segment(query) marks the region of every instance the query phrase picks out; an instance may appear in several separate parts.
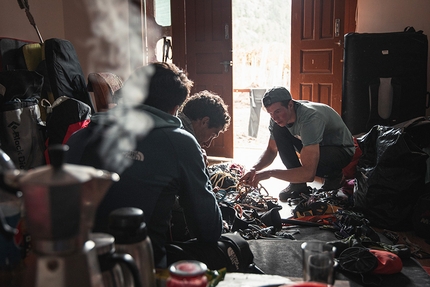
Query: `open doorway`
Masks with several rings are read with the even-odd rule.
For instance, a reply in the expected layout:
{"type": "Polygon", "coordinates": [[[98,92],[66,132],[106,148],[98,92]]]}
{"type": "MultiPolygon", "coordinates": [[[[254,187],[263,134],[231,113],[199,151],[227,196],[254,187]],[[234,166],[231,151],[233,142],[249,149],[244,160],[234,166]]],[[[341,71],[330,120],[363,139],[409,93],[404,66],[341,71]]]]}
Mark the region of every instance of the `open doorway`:
{"type": "Polygon", "coordinates": [[[233,28],[233,106],[234,120],[233,124],[234,134],[234,148],[235,159],[255,161],[266,147],[269,136],[268,126],[270,117],[266,112],[261,109],[261,98],[265,90],[274,86],[290,87],[291,29],[291,1],[279,0],[266,0],[262,6],[260,1],[232,0],[233,28]]]}
{"type": "MultiPolygon", "coordinates": [[[[156,20],[160,38],[158,58],[169,61],[173,58],[174,63],[188,72],[189,77],[195,81],[194,91],[208,89],[222,96],[233,115],[233,127],[219,137],[207,152],[212,156],[231,158],[236,157],[235,150],[247,147],[261,147],[260,142],[256,145],[256,139],[265,138],[263,145],[268,141],[263,132],[268,133],[266,127],[258,128],[256,137],[250,137],[248,131],[250,112],[249,90],[252,86],[271,87],[278,85],[288,87],[297,99],[315,101],[331,105],[336,111],[341,112],[342,54],[343,34],[355,31],[356,0],[314,1],[294,0],[290,1],[278,0],[266,0],[263,5],[259,0],[186,0],[182,1],[160,0],[145,0],[148,15],[153,15],[157,18],[165,14],[171,21],[164,27],[156,20]],[[239,104],[246,105],[245,109],[238,110],[239,104]],[[154,9],[154,1],[159,2],[154,9]],[[315,75],[318,79],[308,78],[315,75]]],[[[263,119],[265,112],[261,112],[259,124],[267,125],[268,121],[263,119]]],[[[148,37],[148,44],[151,48],[153,37],[148,37]]],[[[150,24],[151,16],[146,18],[150,24]]]]}

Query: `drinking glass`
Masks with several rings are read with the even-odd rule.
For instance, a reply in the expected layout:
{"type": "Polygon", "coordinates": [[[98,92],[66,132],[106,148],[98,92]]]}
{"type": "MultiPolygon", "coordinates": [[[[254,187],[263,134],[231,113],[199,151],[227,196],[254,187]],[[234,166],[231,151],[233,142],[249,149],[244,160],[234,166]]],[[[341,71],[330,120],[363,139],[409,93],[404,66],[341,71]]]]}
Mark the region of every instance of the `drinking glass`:
{"type": "Polygon", "coordinates": [[[332,286],[334,283],[334,256],[336,249],[335,247],[331,245],[324,242],[316,241],[311,241],[309,242],[305,242],[301,245],[303,260],[303,281],[308,282],[318,282],[327,284],[327,286],[332,286]]]}

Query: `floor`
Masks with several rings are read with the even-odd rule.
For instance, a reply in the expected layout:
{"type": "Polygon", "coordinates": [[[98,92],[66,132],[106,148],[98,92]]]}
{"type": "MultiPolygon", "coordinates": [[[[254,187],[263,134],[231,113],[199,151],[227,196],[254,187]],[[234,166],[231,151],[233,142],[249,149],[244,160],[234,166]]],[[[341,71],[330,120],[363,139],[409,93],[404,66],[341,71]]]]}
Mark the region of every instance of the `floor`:
{"type": "MultiPolygon", "coordinates": [[[[235,150],[235,155],[233,162],[241,164],[249,169],[257,160],[264,150],[260,148],[253,149],[249,148],[241,148],[235,150]]],[[[412,232],[398,232],[401,241],[398,243],[403,243],[408,240],[412,246],[417,245],[423,251],[430,254],[430,244],[425,242],[423,238],[417,236],[412,232]]],[[[288,185],[288,182],[276,179],[269,179],[261,182],[263,186],[268,192],[270,196],[277,197],[280,191],[288,185]]],[[[291,216],[293,207],[287,203],[277,202],[283,208],[280,210],[281,218],[287,218],[291,216]]],[[[428,259],[417,259],[430,274],[430,258],[428,259]]],[[[285,168],[278,156],[269,168],[285,168]]],[[[316,188],[321,187],[322,182],[314,182],[309,185],[316,188]]]]}
{"type": "MultiPolygon", "coordinates": [[[[261,111],[260,116],[258,132],[258,138],[249,137],[248,127],[250,115],[249,97],[249,93],[234,93],[235,119],[234,123],[235,137],[235,141],[234,162],[244,165],[248,170],[254,164],[262,153],[267,144],[267,140],[269,136],[268,125],[270,117],[266,112],[261,111]]],[[[268,192],[270,196],[278,197],[279,192],[287,186],[288,182],[283,181],[276,179],[271,179],[260,182],[268,192]]],[[[417,244],[421,249],[430,254],[430,244],[425,243],[424,239],[417,236],[412,232],[399,234],[400,238],[405,238],[414,244],[417,244]]],[[[287,218],[291,216],[293,207],[287,203],[277,202],[283,208],[280,210],[281,218],[287,218]]],[[[269,168],[285,168],[278,156],[269,168]]],[[[430,269],[430,259],[420,259],[420,263],[430,269]]],[[[318,189],[321,185],[321,182],[314,182],[309,185],[318,189]]]]}

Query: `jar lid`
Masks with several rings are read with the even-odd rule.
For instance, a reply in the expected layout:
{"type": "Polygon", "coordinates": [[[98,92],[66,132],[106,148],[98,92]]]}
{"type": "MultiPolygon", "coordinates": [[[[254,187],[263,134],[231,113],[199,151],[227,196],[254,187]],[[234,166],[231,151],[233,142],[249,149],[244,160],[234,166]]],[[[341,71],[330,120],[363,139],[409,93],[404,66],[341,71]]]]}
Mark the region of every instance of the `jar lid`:
{"type": "Polygon", "coordinates": [[[193,260],[183,260],[173,263],[169,268],[169,270],[171,274],[182,277],[192,277],[200,275],[203,275],[207,270],[207,265],[199,261],[193,260]]]}

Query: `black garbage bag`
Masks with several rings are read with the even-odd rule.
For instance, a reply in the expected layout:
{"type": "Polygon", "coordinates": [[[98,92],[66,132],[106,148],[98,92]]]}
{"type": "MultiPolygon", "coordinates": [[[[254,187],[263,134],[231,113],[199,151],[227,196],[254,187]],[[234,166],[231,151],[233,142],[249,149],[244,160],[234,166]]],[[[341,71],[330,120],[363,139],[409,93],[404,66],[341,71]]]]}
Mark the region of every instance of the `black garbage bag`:
{"type": "Polygon", "coordinates": [[[364,214],[372,226],[393,230],[404,231],[413,229],[412,218],[414,207],[418,199],[425,191],[426,162],[428,155],[413,141],[411,136],[405,131],[405,127],[392,127],[375,125],[369,132],[358,139],[358,143],[363,153],[357,165],[356,182],[354,188],[354,208],[364,214]]]}

